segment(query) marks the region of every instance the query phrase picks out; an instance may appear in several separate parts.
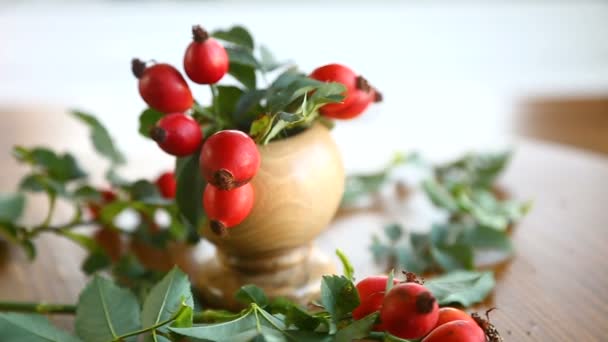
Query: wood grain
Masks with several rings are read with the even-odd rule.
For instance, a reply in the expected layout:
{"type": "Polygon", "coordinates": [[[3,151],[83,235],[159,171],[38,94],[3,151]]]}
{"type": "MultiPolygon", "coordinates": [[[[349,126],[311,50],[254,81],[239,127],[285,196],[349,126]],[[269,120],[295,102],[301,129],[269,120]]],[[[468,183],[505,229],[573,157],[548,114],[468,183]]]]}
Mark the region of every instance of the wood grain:
{"type": "MultiPolygon", "coordinates": [[[[516,153],[512,164],[500,182],[517,198],[532,199],[535,204],[530,214],[516,229],[513,236],[517,254],[513,261],[497,269],[498,283],[494,296],[480,309],[494,306],[498,308],[491,317],[507,341],[605,341],[608,334],[608,223],[608,159],[594,154],[530,140],[518,142],[516,153]]],[[[74,303],[86,280],[79,269],[83,254],[79,248],[64,240],[50,236],[38,239],[39,258],[32,263],[28,262],[22,252],[10,246],[0,247],[0,300],[18,300],[74,303]]],[[[400,206],[388,201],[381,211],[340,214],[317,241],[321,250],[331,254],[337,246],[345,251],[354,262],[358,278],[379,272],[382,268],[373,263],[368,248],[371,234],[379,232],[383,225],[396,219],[408,222],[405,212],[411,211],[406,202],[400,206]]],[[[17,137],[24,142],[29,141],[25,127],[20,136],[19,131],[0,137],[0,145],[4,154],[0,158],[3,166],[0,191],[11,191],[23,169],[18,167],[5,152],[17,137]]],[[[35,210],[28,214],[28,218],[36,218],[36,211],[44,212],[46,203],[34,200],[35,210]]],[[[54,134],[40,132],[32,138],[49,142],[54,134]]],[[[63,327],[70,327],[70,319],[55,319],[63,327]]],[[[142,164],[139,169],[129,170],[134,174],[145,172],[148,165],[142,164]]],[[[206,245],[204,254],[209,255],[211,247],[206,245]]],[[[3,118],[1,128],[7,129],[7,122],[3,118]]]]}

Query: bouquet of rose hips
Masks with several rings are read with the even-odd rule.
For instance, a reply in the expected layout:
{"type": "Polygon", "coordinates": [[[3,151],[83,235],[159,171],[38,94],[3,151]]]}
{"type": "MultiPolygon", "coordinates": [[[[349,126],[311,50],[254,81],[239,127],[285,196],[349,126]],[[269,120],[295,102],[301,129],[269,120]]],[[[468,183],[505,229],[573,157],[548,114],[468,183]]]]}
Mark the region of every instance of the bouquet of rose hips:
{"type": "MultiPolygon", "coordinates": [[[[238,225],[248,216],[254,204],[254,190],[249,182],[260,168],[260,156],[256,144],[266,144],[274,139],[284,138],[299,133],[319,121],[331,125],[331,119],[352,119],[362,114],[371,103],[380,101],[383,97],[367,80],[349,68],[339,64],[330,64],[317,68],[308,76],[287,65],[277,62],[267,49],[260,48],[261,59],[255,57],[253,39],[245,29],[238,27],[210,34],[200,26],[193,26],[193,40],[186,50],[183,63],[186,76],[195,83],[210,86],[212,94],[212,105],[205,107],[194,100],[189,85],[176,68],[166,63],[146,63],[138,59],[132,60],[132,71],[138,79],[139,94],[150,107],[140,120],[148,126],[142,130],[164,151],[179,158],[198,156],[200,172],[206,183],[201,201],[212,232],[225,236],[228,228],[238,225]],[[257,88],[257,75],[261,74],[266,81],[268,73],[276,73],[281,68],[286,69],[262,89],[257,88]],[[216,85],[228,73],[245,87],[216,85]],[[227,46],[220,45],[218,39],[226,42],[227,46]]],[[[192,214],[189,218],[191,224],[197,225],[201,215],[192,214]]],[[[178,206],[188,214],[189,209],[181,207],[178,185],[178,206]]]]}

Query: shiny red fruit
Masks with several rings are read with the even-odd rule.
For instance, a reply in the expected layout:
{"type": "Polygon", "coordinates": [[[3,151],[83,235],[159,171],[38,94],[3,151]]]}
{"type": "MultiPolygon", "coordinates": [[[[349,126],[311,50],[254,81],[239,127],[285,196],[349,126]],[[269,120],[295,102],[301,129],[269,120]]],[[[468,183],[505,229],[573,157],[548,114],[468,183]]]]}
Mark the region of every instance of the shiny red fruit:
{"type": "Polygon", "coordinates": [[[193,34],[193,41],[187,48],[184,58],[184,68],[187,75],[192,81],[201,84],[215,84],[228,72],[229,66],[229,60],[228,55],[224,47],[216,40],[210,37],[206,31],[200,26],[194,26],[192,30],[193,34]]]}
{"type": "Polygon", "coordinates": [[[208,182],[223,190],[227,190],[236,188],[250,181],[256,174],[260,166],[260,155],[256,144],[248,135],[240,131],[234,130],[224,130],[211,135],[204,143],[201,151],[200,160],[200,168],[204,176],[208,182]]]}
{"type": "Polygon", "coordinates": [[[165,172],[159,176],[159,177],[155,182],[159,191],[164,198],[171,199],[175,198],[177,183],[173,172],[165,172]]]}
{"type": "MultiPolygon", "coordinates": [[[[365,89],[361,89],[357,88],[350,93],[351,103],[347,107],[337,111],[329,113],[323,113],[327,117],[338,119],[352,119],[357,117],[363,113],[371,103],[375,101],[376,97],[376,92],[368,86],[363,86],[365,89]]],[[[359,76],[357,82],[366,82],[363,78],[359,76]]]]}
{"type": "Polygon", "coordinates": [[[474,322],[462,320],[456,320],[443,324],[435,329],[421,341],[424,342],[485,342],[486,339],[485,335],[478,325],[474,322]]]}
{"type": "Polygon", "coordinates": [[[393,287],[385,297],[382,306],[380,317],[382,323],[386,330],[395,336],[405,339],[416,339],[421,338],[431,331],[435,327],[438,317],[439,310],[437,301],[429,291],[422,285],[415,283],[402,283],[393,287]]]}
{"type": "Polygon", "coordinates": [[[321,114],[329,116],[342,111],[352,104],[353,100],[352,93],[357,87],[357,76],[353,70],[341,64],[327,64],[329,65],[322,66],[316,69],[311,73],[310,77],[319,81],[326,82],[337,82],[343,84],[346,88],[346,92],[343,94],[345,97],[342,103],[332,103],[324,105],[320,110],[321,114]]]}
{"type": "MultiPolygon", "coordinates": [[[[381,309],[385,293],[386,285],[389,277],[382,275],[377,276],[369,276],[358,282],[356,286],[360,300],[360,305],[352,311],[353,319],[358,320],[368,315],[381,309]]],[[[392,280],[395,285],[400,282],[397,280],[392,280]]]]}
{"type": "Polygon", "coordinates": [[[168,64],[156,64],[146,67],[145,63],[137,59],[133,59],[132,64],[132,70],[134,74],[139,80],[139,92],[145,102],[152,108],[163,113],[180,112],[184,112],[193,106],[193,97],[189,87],[182,75],[177,69],[168,64]]]}
{"type": "Polygon", "coordinates": [[[175,156],[185,156],[193,154],[199,147],[202,142],[203,136],[202,132],[198,123],[189,116],[179,113],[173,113],[165,116],[159,120],[151,132],[151,136],[164,151],[175,156]]]}
{"type": "MultiPolygon", "coordinates": [[[[435,327],[438,327],[446,323],[453,321],[462,320],[477,324],[474,320],[469,314],[462,310],[456,308],[450,307],[444,307],[439,309],[439,314],[437,322],[435,327]]],[[[484,332],[479,328],[480,332],[484,332]]]]}
{"type": "Polygon", "coordinates": [[[210,184],[206,185],[203,196],[203,205],[210,222],[211,229],[218,235],[224,235],[227,233],[226,229],[236,226],[246,218],[252,210],[254,201],[254,192],[252,184],[248,183],[232,190],[222,190],[210,184]]]}

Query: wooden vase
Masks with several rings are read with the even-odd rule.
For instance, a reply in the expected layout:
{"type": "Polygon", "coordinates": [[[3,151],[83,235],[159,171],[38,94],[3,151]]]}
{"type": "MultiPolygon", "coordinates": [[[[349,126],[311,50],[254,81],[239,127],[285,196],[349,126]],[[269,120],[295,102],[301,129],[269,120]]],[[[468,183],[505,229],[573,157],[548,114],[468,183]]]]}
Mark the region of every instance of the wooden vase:
{"type": "Polygon", "coordinates": [[[344,190],[344,170],[339,151],[328,129],[319,123],[309,129],[294,136],[259,147],[262,163],[259,171],[252,181],[255,193],[255,204],[251,213],[243,223],[230,229],[228,237],[223,238],[216,235],[207,227],[202,234],[217,247],[216,255],[201,266],[194,284],[207,304],[217,307],[236,309],[241,305],[234,300],[234,293],[244,284],[254,284],[262,288],[271,297],[286,297],[304,304],[318,296],[322,275],[335,273],[334,264],[314,246],[313,241],[327,226],[337,210],[344,190]]]}

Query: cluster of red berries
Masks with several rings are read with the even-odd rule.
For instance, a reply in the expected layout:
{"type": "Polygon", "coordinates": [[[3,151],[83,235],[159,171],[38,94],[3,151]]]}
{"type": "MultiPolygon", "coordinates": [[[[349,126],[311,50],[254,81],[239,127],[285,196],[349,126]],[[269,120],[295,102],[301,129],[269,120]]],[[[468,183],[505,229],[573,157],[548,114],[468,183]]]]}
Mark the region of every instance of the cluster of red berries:
{"type": "Polygon", "coordinates": [[[374,331],[385,331],[397,337],[405,339],[420,339],[424,342],[486,342],[486,329],[493,329],[489,323],[477,316],[472,317],[462,310],[447,307],[439,308],[437,301],[428,289],[411,273],[406,273],[407,278],[405,282],[393,280],[394,284],[388,293],[385,293],[388,276],[371,276],[360,281],[356,286],[360,299],[360,304],[352,313],[354,319],[359,320],[374,312],[380,312],[380,322],[374,326],[374,331]]]}
{"type": "Polygon", "coordinates": [[[346,88],[345,98],[342,102],[326,104],[320,109],[320,113],[325,116],[336,119],[351,119],[356,117],[363,113],[372,102],[379,102],[383,99],[380,92],[369,84],[365,78],[357,74],[349,68],[340,64],[329,64],[316,69],[311,73],[310,77],[319,81],[326,82],[337,82],[343,84],[346,88]]]}

